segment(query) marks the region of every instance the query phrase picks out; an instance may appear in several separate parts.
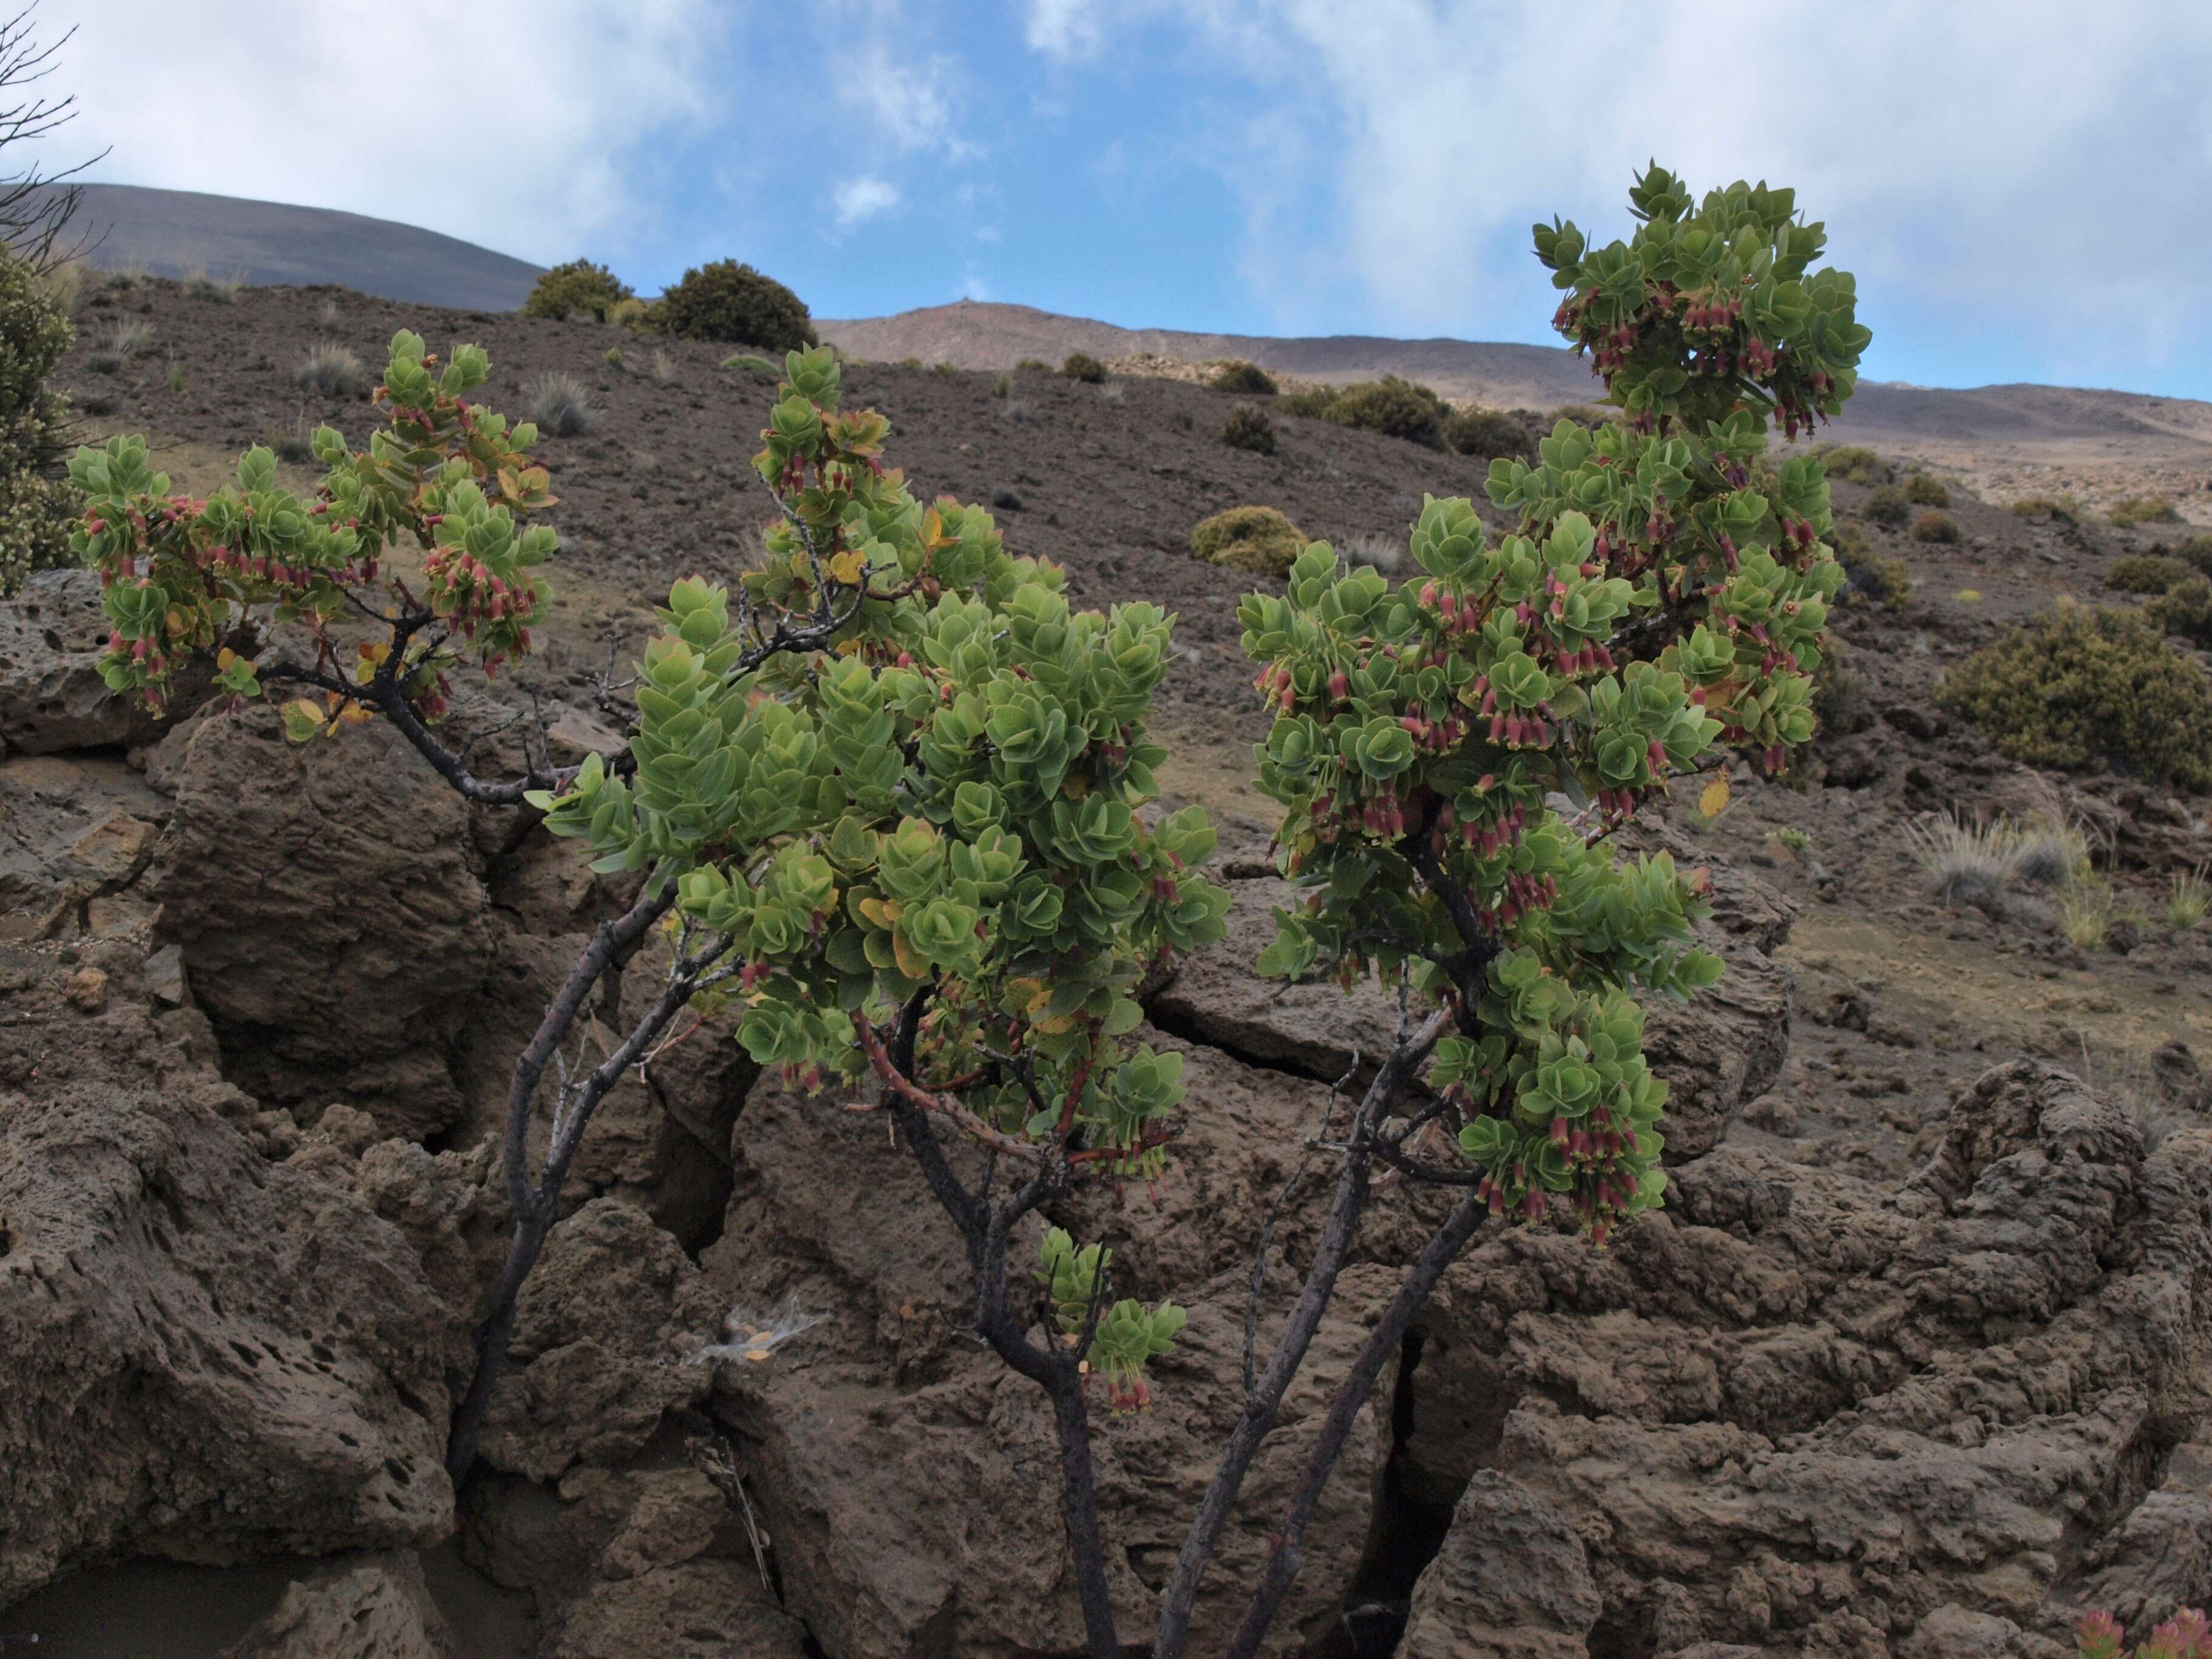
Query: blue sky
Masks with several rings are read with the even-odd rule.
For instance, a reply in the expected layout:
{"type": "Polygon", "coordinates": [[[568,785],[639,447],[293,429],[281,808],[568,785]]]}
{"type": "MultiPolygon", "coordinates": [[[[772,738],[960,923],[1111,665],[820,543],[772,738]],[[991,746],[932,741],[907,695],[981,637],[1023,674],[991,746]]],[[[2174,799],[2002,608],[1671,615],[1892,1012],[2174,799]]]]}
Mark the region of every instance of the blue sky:
{"type": "Polygon", "coordinates": [[[701,260],[732,254],[780,276],[822,316],[871,315],[971,295],[1130,324],[1255,333],[1373,333],[1547,342],[1552,291],[1527,250],[1530,221],[1559,212],[1603,238],[1623,232],[1629,176],[1654,155],[1704,186],[1744,176],[1790,184],[1830,231],[1832,260],[1858,274],[1872,377],[1954,386],[2022,380],[2212,397],[2212,0],[1854,0],[1844,6],[1783,0],[821,0],[805,7],[720,0],[538,0],[521,9],[409,0],[45,0],[44,27],[80,27],[57,82],[84,106],[50,159],[112,146],[92,177],[333,206],[422,224],[543,262],[586,253],[649,292],[701,260]]]}

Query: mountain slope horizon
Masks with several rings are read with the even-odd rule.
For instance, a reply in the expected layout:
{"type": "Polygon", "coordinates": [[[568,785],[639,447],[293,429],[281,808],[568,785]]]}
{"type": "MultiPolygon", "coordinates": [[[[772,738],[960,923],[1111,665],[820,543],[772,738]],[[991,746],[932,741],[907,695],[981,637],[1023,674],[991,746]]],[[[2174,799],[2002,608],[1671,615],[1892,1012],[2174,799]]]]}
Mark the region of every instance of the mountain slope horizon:
{"type": "MultiPolygon", "coordinates": [[[[1418,340],[1361,334],[1285,337],[1131,327],[1005,302],[963,300],[872,318],[817,319],[821,337],[855,356],[896,362],[909,357],[974,369],[1001,370],[1026,357],[1056,363],[1079,349],[1103,359],[1239,357],[1296,380],[1340,383],[1395,374],[1429,385],[1450,399],[1541,410],[1595,401],[1601,390],[1585,362],[1561,347],[1437,337],[1418,340]]],[[[1823,436],[1882,448],[1953,472],[1978,489],[2024,495],[2077,491],[2097,501],[2145,492],[2172,495],[2191,519],[2212,519],[2212,403],[2118,391],[2014,384],[1955,390],[1866,380],[1847,414],[1823,436]]],[[[198,273],[259,285],[331,283],[383,299],[467,311],[517,310],[542,267],[428,229],[338,210],[131,185],[86,184],[81,216],[91,264],[180,277],[198,273]]]]}
{"type": "Polygon", "coordinates": [[[87,237],[86,258],[97,270],[140,267],[150,274],[179,278],[197,274],[262,286],[335,284],[380,298],[465,310],[517,310],[544,268],[457,238],[406,224],[332,210],[206,193],[117,184],[84,184],[75,233],[87,237]]]}

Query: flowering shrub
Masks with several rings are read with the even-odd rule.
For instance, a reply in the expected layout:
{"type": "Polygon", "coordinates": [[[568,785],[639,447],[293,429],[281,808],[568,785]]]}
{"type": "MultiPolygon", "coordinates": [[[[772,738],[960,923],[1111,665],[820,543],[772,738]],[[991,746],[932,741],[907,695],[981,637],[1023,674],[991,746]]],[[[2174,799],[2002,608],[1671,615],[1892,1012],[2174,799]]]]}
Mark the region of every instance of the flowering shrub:
{"type": "Polygon", "coordinates": [[[2147,1642],[2130,1650],[2124,1646],[2124,1633],[2111,1614],[2101,1611],[2090,1613],[2076,1628],[2080,1659],[2212,1659],[2212,1624],[2202,1610],[2191,1608],[2180,1611],[2175,1617],[2155,1626],[2147,1642]]]}
{"type": "MultiPolygon", "coordinates": [[[[465,1473],[514,1315],[592,1110],[685,1007],[728,1013],[750,1055],[800,1084],[870,1087],[968,1249],[977,1334],[1052,1402],[1071,1568],[1093,1659],[1120,1655],[1089,1434],[1089,1378],[1117,1411],[1147,1402],[1147,1364],[1176,1341],[1182,1310],[1112,1297],[1113,1252],[1048,1228],[1033,1268],[1010,1265],[1015,1230],[1080,1179],[1161,1178],[1186,1098],[1180,1056],[1136,1040],[1143,979],[1223,934],[1228,896],[1198,872],[1215,839],[1201,812],[1148,813],[1164,753],[1146,730],[1174,622],[1150,603],[1075,612],[1057,567],[1008,552],[989,514],[948,498],[925,505],[882,460],[887,421],[844,406],[832,353],[792,350],[753,464],[775,504],[758,562],[732,585],[678,581],[636,672],[635,735],[617,752],[498,782],[478,778],[439,732],[451,672],[528,651],[553,532],[526,520],[550,501],[532,428],[465,402],[487,367],[473,347],[441,368],[403,332],[376,396],[390,422],[360,453],[326,428],[314,440],[329,472],[311,502],[278,490],[266,451],[206,501],[172,495],[134,439],[77,457],[90,507],[77,546],[106,581],[109,684],[159,704],[188,653],[211,653],[231,697],[291,688],[286,725],[301,740],[381,715],[471,802],[534,807],[603,872],[639,878],[631,908],[597,929],[514,1067],[504,1158],[517,1226],[447,1457],[465,1473]],[[592,1067],[563,1060],[543,1137],[538,1088],[602,980],[657,927],[673,935],[662,991],[592,1067]],[[306,662],[262,647],[270,622],[304,629],[306,662]],[[988,1149],[980,1178],[946,1156],[950,1134],[988,1149]],[[398,544],[421,549],[420,579],[393,574],[398,544]]],[[[1161,1596],[1157,1659],[1185,1651],[1199,1583],[1352,1255],[1378,1165],[1460,1192],[1334,1388],[1227,1654],[1256,1654],[1294,1576],[1318,1495],[1423,1298],[1486,1218],[1576,1217],[1594,1239],[1660,1200],[1663,1087],[1644,1063],[1637,991],[1691,994],[1721,971],[1692,939],[1707,883],[1661,855],[1617,862],[1607,838],[1682,775],[1718,769],[1725,744],[1776,770],[1808,738],[1827,607],[1839,585],[1820,462],[1793,458],[1753,483],[1771,411],[1792,435],[1843,405],[1868,336],[1788,193],[1736,185],[1698,202],[1656,167],[1637,182],[1635,236],[1589,253],[1572,225],[1537,228],[1568,337],[1595,351],[1620,421],[1558,423],[1534,457],[1495,459],[1486,488],[1514,530],[1492,536],[1468,501],[1429,500],[1410,536],[1416,575],[1399,585],[1291,535],[1285,592],[1252,594],[1239,613],[1273,725],[1257,761],[1294,890],[1262,969],[1396,985],[1406,1015],[1347,1124],[1310,1145],[1336,1162],[1335,1185],[1291,1306],[1259,1351],[1265,1260],[1254,1270],[1242,1404],[1161,1596]]]]}
{"type": "Polygon", "coordinates": [[[1588,254],[1572,225],[1537,230],[1537,249],[1570,294],[1557,319],[1563,333],[1593,349],[1631,422],[1590,430],[1560,422],[1536,460],[1494,461],[1487,494],[1519,520],[1516,533],[1492,539],[1468,501],[1429,500],[1411,536],[1418,576],[1397,586],[1316,544],[1297,561],[1284,597],[1253,596],[1239,613],[1276,723],[1259,756],[1261,788],[1281,804],[1285,868],[1310,896],[1283,912],[1263,972],[1405,978],[1421,997],[1454,1003],[1460,1033],[1440,1040],[1431,1079],[1469,1119],[1458,1138],[1491,1211],[1536,1218],[1563,1200],[1601,1242],[1614,1223],[1659,1201],[1663,1086],[1644,1066],[1635,988],[1685,995],[1714,981],[1721,963],[1690,944],[1704,878],[1680,873],[1663,854],[1618,865],[1604,837],[1722,743],[1753,750],[1770,771],[1813,734],[1812,677],[1841,571],[1820,538],[1830,526],[1826,483],[1817,459],[1785,461],[1770,496],[1748,487],[1765,434],[1752,404],[1770,400],[1793,429],[1841,405],[1866,331],[1851,321],[1849,278],[1804,270],[1820,246],[1817,228],[1795,224],[1789,192],[1737,188],[1709,195],[1696,214],[1672,176],[1655,169],[1632,192],[1644,221],[1632,241],[1588,254]]]}

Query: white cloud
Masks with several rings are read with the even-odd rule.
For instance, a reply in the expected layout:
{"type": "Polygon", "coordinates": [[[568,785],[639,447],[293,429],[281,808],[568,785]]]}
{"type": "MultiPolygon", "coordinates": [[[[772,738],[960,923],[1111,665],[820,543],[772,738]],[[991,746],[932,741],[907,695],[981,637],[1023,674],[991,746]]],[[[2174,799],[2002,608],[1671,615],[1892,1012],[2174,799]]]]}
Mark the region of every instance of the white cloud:
{"type": "Polygon", "coordinates": [[[2032,317],[2047,338],[2100,359],[2131,334],[2133,361],[2189,337],[2212,296],[2201,203],[2212,188],[2212,6],[2165,4],[2083,8],[2073,0],[1862,0],[1853,7],[1743,6],[1739,0],[1584,0],[1569,28],[1547,0],[1264,0],[1233,6],[1201,0],[1170,15],[1143,1],[1029,0],[1027,40],[1048,57],[1154,52],[1162,17],[1186,18],[1188,43],[1258,96],[1221,100],[1213,134],[1183,141],[1217,162],[1247,207],[1246,270],[1267,281],[1285,323],[1315,325],[1356,301],[1392,328],[1528,335],[1528,224],[1559,211],[1604,240],[1627,231],[1625,191],[1632,173],[1654,156],[1702,189],[1743,176],[1795,185],[1810,214],[1828,222],[1834,259],[1860,275],[1863,292],[1987,329],[2032,317]],[[1293,129],[1310,136],[1287,154],[1267,141],[1293,129]]]}
{"type": "Polygon", "coordinates": [[[879,178],[865,175],[842,181],[833,190],[833,202],[837,225],[848,228],[887,211],[899,204],[900,192],[895,185],[879,178]]]}
{"type": "Polygon", "coordinates": [[[836,76],[841,99],[864,112],[884,137],[901,151],[936,154],[949,161],[971,160],[977,152],[958,129],[955,87],[958,78],[958,66],[948,57],[895,55],[884,38],[888,29],[877,32],[864,47],[842,56],[836,76]]]}
{"type": "Polygon", "coordinates": [[[319,0],[313,4],[240,6],[234,0],[47,0],[36,18],[45,40],[76,25],[55,83],[78,94],[82,115],[41,149],[49,167],[110,148],[94,178],[337,208],[424,226],[549,263],[624,240],[641,216],[631,164],[649,140],[706,117],[719,22],[714,0],[630,0],[617,9],[592,0],[537,0],[525,27],[506,9],[432,0],[319,0]]]}
{"type": "Polygon", "coordinates": [[[1098,49],[1104,31],[1094,0],[1030,0],[1024,27],[1024,40],[1030,48],[1053,57],[1073,60],[1088,57],[1098,49]]]}

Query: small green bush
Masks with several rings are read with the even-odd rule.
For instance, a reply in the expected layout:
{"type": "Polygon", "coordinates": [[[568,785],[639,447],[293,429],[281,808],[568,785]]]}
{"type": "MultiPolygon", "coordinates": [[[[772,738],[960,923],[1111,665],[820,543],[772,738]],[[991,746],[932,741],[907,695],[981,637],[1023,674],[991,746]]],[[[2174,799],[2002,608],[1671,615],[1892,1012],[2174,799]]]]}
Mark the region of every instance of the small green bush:
{"type": "Polygon", "coordinates": [[[617,344],[609,347],[603,355],[603,360],[609,368],[618,372],[624,368],[624,356],[621,348],[617,344]]]}
{"type": "Polygon", "coordinates": [[[991,395],[995,398],[1006,398],[1012,391],[1012,378],[1009,374],[1002,372],[994,376],[991,388],[991,395]]]}
{"type": "Polygon", "coordinates": [[[2186,562],[2199,573],[2212,576],[2212,535],[2196,535],[2185,539],[2172,550],[2174,556],[2186,562]]]}
{"type": "Polygon", "coordinates": [[[1817,451],[1826,477],[1832,481],[1842,481],[1869,487],[1890,482],[1894,471],[1873,449],[1862,446],[1838,446],[1817,451]]]}
{"type": "Polygon", "coordinates": [[[1910,478],[1905,488],[1908,501],[1916,505],[1947,509],[1951,504],[1950,492],[1942,481],[1923,471],[1916,471],[1910,478]]]}
{"type": "Polygon", "coordinates": [[[2070,494],[2056,496],[2033,496],[2021,498],[2013,502],[2011,509],[2015,515],[2028,520],[2049,519],[2069,524],[2077,524],[2085,511],[2077,498],[2070,494]]]}
{"type": "Polygon", "coordinates": [[[0,248],[0,596],[13,592],[31,572],[70,563],[70,538],[81,499],[63,472],[73,442],[68,400],[46,383],[74,335],[66,313],[29,263],[0,248]]]}
{"type": "Polygon", "coordinates": [[[606,320],[611,324],[637,334],[648,334],[660,331],[660,314],[655,305],[633,297],[622,300],[609,309],[606,320]]]}
{"type": "Polygon", "coordinates": [[[523,316],[560,319],[574,315],[586,315],[604,323],[617,305],[634,298],[634,292],[606,267],[581,258],[548,269],[537,281],[520,307],[523,316]]]}
{"type": "Polygon", "coordinates": [[[1480,459],[1518,458],[1534,462],[1537,453],[1536,441],[1522,421],[1507,413],[1471,407],[1453,410],[1444,420],[1441,434],[1445,446],[1455,453],[1480,459]]]}
{"type": "Polygon", "coordinates": [[[1955,521],[1946,513],[1931,508],[1921,512],[1914,518],[1911,531],[1911,538],[1917,542],[1940,544],[1952,544],[1960,541],[1960,532],[1955,521]]]}
{"type": "Polygon", "coordinates": [[[780,354],[813,347],[818,343],[805,306],[790,289],[747,265],[726,258],[690,270],[659,298],[656,319],[660,331],[678,337],[750,344],[780,354]]]}
{"type": "Polygon", "coordinates": [[[1433,448],[1443,447],[1443,425],[1451,410],[1432,389],[1392,374],[1376,381],[1357,383],[1340,389],[1327,417],[1336,424],[1374,431],[1433,448]]]}
{"type": "Polygon", "coordinates": [[[2189,561],[2158,552],[2127,556],[2115,562],[2105,576],[2105,586],[2118,592],[2146,594],[2163,594],[2197,571],[2189,561]]]}
{"type": "Polygon", "coordinates": [[[1890,611],[1902,611],[1909,602],[1913,587],[1908,568],[1901,558],[1879,556],[1874,552],[1863,526],[1849,520],[1836,520],[1827,538],[1850,580],[1843,597],[1877,605],[1890,611]]]}
{"type": "Polygon", "coordinates": [[[1867,729],[1874,723],[1865,678],[1846,662],[1847,647],[1832,632],[1827,640],[1820,666],[1814,671],[1812,705],[1821,736],[1845,736],[1867,729]]]}
{"type": "Polygon", "coordinates": [[[2054,613],[1978,653],[1944,678],[1938,694],[1946,705],[1981,726],[2002,752],[2027,764],[2079,770],[2110,766],[2193,789],[2212,788],[2212,684],[2195,660],[2166,642],[2155,625],[2134,611],[2085,609],[2063,603],[2054,613]]]}
{"type": "Polygon", "coordinates": [[[1862,508],[1862,515],[1869,520],[1894,528],[1903,526],[1911,515],[1911,507],[1904,491],[1894,486],[1883,486],[1874,490],[1862,508]]]}
{"type": "Polygon", "coordinates": [[[1044,361],[1032,357],[1020,359],[1015,366],[1015,372],[1032,372],[1052,373],[1051,366],[1044,361]]]}
{"type": "Polygon", "coordinates": [[[2198,645],[2212,648],[2212,579],[2193,573],[2145,606],[2145,614],[2165,633],[2185,638],[2198,645]]]}
{"type": "Polygon", "coordinates": [[[2108,516],[2116,527],[2128,528],[2144,524],[2166,524],[2180,522],[2179,515],[2172,501],[2165,496],[2141,495],[2125,498],[2114,505],[2108,516]]]}
{"type": "Polygon", "coordinates": [[[1277,431],[1273,422],[1265,409],[1256,404],[1240,403],[1233,407],[1221,434],[1222,441],[1229,447],[1266,455],[1275,454],[1277,447],[1277,431]]]}
{"type": "Polygon", "coordinates": [[[1432,448],[1445,447],[1444,425],[1453,411],[1432,389],[1392,374],[1381,380],[1312,391],[1284,398],[1277,406],[1285,413],[1329,421],[1335,424],[1379,432],[1432,448]]]}
{"type": "Polygon", "coordinates": [[[1098,359],[1086,353],[1079,351],[1069,355],[1064,361],[1060,372],[1066,379],[1086,383],[1102,383],[1106,378],[1106,368],[1098,359]]]}
{"type": "Polygon", "coordinates": [[[1278,577],[1285,575],[1309,544],[1309,538],[1282,513],[1272,507],[1249,505],[1232,508],[1202,520],[1193,531],[1191,546],[1194,556],[1206,562],[1249,572],[1278,577]]]}
{"type": "Polygon", "coordinates": [[[1279,391],[1278,384],[1271,375],[1254,363],[1244,360],[1230,360],[1216,365],[1207,382],[1215,390],[1235,394],[1251,396],[1274,396],[1279,391]]]}

